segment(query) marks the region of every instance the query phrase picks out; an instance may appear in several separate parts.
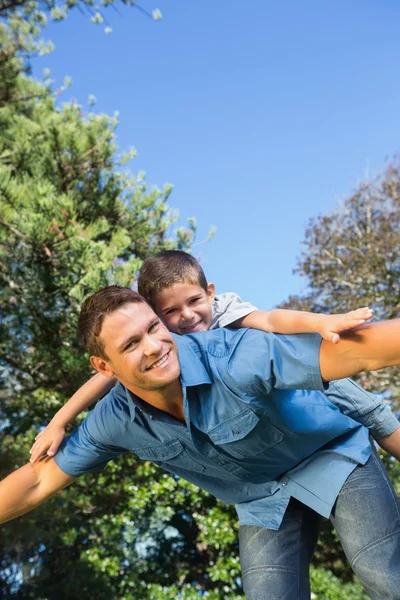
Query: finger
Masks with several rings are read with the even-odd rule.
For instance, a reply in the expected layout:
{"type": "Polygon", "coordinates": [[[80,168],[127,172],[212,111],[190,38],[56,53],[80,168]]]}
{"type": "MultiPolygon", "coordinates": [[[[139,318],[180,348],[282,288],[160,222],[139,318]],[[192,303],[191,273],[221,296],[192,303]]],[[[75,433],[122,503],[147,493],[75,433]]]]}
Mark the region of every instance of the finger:
{"type": "Polygon", "coordinates": [[[59,444],[55,442],[53,442],[47,452],[47,455],[50,456],[54,456],[58,450],[59,444]]]}
{"type": "Polygon", "coordinates": [[[332,343],[336,344],[337,343],[340,341],[340,336],[336,333],[332,335],[331,339],[332,343]]]}

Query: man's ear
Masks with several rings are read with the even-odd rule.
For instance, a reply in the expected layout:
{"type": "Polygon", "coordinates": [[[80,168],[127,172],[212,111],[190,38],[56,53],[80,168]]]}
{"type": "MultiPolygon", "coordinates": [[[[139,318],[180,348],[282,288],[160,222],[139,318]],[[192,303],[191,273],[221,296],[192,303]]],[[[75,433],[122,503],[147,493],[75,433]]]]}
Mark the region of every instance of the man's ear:
{"type": "Polygon", "coordinates": [[[209,300],[210,304],[214,301],[215,295],[215,287],[214,283],[210,282],[209,282],[207,286],[207,296],[209,300]]]}
{"type": "Polygon", "coordinates": [[[114,378],[115,374],[110,365],[109,362],[104,359],[100,357],[95,356],[91,356],[90,358],[90,362],[91,364],[98,372],[107,377],[114,378]]]}

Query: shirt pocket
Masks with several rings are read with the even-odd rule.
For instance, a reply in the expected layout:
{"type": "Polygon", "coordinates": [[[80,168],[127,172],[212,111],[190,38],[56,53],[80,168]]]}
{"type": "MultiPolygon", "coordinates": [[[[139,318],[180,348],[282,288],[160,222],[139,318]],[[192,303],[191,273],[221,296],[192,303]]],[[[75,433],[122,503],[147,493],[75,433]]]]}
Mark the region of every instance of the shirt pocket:
{"type": "Polygon", "coordinates": [[[205,467],[191,458],[187,453],[183,445],[177,438],[160,444],[153,444],[150,446],[136,448],[131,449],[140,459],[150,461],[170,471],[174,472],[174,468],[187,470],[202,473],[205,469],[205,467]]]}
{"type": "Polygon", "coordinates": [[[208,434],[213,443],[223,450],[225,454],[235,459],[246,458],[257,458],[268,457],[273,448],[282,442],[284,438],[284,433],[276,427],[266,418],[260,417],[250,409],[245,409],[233,418],[229,419],[212,430],[208,434]]]}

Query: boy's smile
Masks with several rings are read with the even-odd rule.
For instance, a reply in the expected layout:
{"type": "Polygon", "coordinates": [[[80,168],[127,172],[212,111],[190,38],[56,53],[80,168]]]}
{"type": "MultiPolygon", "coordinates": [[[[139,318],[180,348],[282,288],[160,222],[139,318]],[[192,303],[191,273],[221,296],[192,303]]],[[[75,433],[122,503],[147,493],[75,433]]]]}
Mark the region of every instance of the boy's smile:
{"type": "Polygon", "coordinates": [[[211,324],[212,316],[212,305],[215,294],[215,288],[213,283],[209,283],[206,292],[199,284],[181,283],[177,283],[165,289],[155,299],[156,311],[159,316],[170,331],[182,335],[199,331],[204,331],[208,330],[211,324]]]}

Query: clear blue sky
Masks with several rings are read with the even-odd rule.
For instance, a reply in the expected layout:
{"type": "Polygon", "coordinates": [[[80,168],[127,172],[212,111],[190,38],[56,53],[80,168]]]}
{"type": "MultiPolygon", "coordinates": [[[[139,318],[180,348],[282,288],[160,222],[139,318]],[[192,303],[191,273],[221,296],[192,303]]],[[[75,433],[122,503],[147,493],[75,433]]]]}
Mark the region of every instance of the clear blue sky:
{"type": "Polygon", "coordinates": [[[106,15],[114,33],[104,35],[104,26],[91,24],[87,18],[74,11],[65,22],[48,26],[47,35],[55,42],[56,52],[34,62],[34,73],[39,76],[44,68],[49,66],[58,86],[66,74],[71,75],[74,83],[62,97],[67,100],[74,96],[86,111],[88,95],[93,94],[98,98],[94,111],[110,113],[119,110],[118,142],[121,149],[134,145],[140,154],[131,164],[132,171],[145,170],[149,184],[174,183],[170,204],[179,209],[182,220],[195,215],[198,221],[198,242],[205,238],[211,224],[218,228],[212,242],[195,246],[194,253],[219,291],[237,291],[264,310],[301,291],[307,282],[292,275],[309,217],[334,210],[359,182],[380,172],[387,156],[392,156],[399,148],[400,114],[400,4],[395,0],[324,0],[247,0],[185,0],[140,0],[144,9],[160,8],[164,18],[159,22],[152,21],[134,9],[107,10],[106,15]]]}

